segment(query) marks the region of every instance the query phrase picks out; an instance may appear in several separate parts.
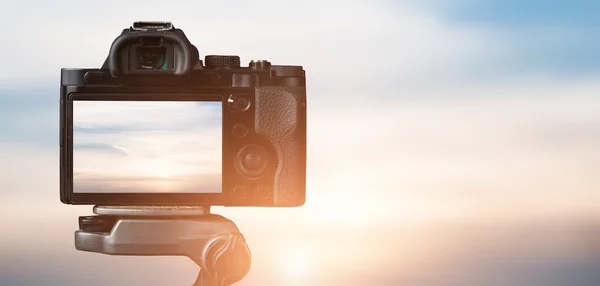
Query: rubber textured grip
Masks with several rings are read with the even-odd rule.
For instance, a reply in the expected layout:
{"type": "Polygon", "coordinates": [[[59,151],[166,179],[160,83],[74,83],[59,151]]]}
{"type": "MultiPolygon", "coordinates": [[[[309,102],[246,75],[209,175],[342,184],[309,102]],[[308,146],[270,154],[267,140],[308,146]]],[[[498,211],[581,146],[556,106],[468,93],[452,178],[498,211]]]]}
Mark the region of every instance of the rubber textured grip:
{"type": "Polygon", "coordinates": [[[303,204],[305,199],[306,155],[306,111],[304,107],[305,95],[305,88],[275,87],[257,87],[256,91],[255,114],[255,129],[257,133],[272,143],[277,154],[277,168],[275,172],[273,193],[275,206],[298,206],[303,204]]]}

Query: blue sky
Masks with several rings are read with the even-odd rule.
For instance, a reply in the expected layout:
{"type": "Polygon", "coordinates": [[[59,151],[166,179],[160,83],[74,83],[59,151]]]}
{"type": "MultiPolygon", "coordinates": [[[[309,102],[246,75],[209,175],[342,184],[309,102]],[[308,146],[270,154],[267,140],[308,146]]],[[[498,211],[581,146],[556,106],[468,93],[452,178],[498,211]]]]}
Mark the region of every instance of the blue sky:
{"type": "Polygon", "coordinates": [[[518,44],[522,50],[521,56],[516,59],[516,63],[512,63],[515,69],[519,68],[540,72],[551,72],[559,75],[570,76],[577,76],[599,72],[600,62],[597,52],[600,47],[600,40],[597,36],[600,19],[596,16],[600,8],[600,4],[596,1],[543,1],[539,0],[525,1],[510,0],[504,1],[484,1],[465,1],[454,6],[449,4],[449,9],[440,13],[447,22],[454,25],[476,25],[490,28],[499,32],[499,34],[514,33],[514,39],[523,43],[518,44]]]}
{"type": "Polygon", "coordinates": [[[24,85],[8,88],[0,88],[0,139],[5,143],[9,143],[18,144],[27,142],[29,144],[40,145],[50,149],[58,143],[58,128],[59,122],[57,116],[59,108],[58,96],[59,89],[54,86],[46,84],[38,84],[36,85],[24,85]],[[41,117],[45,120],[34,120],[41,117]]]}
{"type": "MultiPolygon", "coordinates": [[[[600,4],[594,1],[549,1],[535,0],[527,1],[509,0],[505,1],[489,0],[481,0],[437,1],[433,0],[410,3],[411,7],[419,7],[432,13],[444,25],[466,29],[475,28],[488,36],[490,40],[506,49],[514,50],[509,58],[503,58],[498,61],[482,61],[471,66],[467,64],[471,76],[498,78],[502,80],[510,80],[517,76],[536,76],[577,78],[599,73],[600,61],[596,53],[600,47],[600,39],[596,36],[599,22],[597,14],[600,9],[600,4]]],[[[402,1],[397,3],[401,3],[399,9],[403,9],[402,1]]],[[[386,3],[391,6],[391,1],[386,3]]]]}
{"type": "Polygon", "coordinates": [[[108,1],[96,2],[60,0],[53,1],[10,2],[3,6],[4,21],[17,29],[6,29],[0,50],[5,68],[0,70],[0,162],[0,223],[8,235],[0,235],[0,284],[21,285],[65,285],[73,281],[95,285],[145,282],[149,285],[190,284],[196,270],[188,260],[108,257],[74,251],[72,239],[78,216],[90,214],[90,206],[65,206],[58,201],[58,111],[60,67],[100,67],[112,41],[122,29],[137,20],[170,20],[183,29],[202,54],[239,54],[244,65],[252,59],[268,59],[274,64],[302,64],[308,72],[308,204],[297,209],[215,208],[216,212],[235,220],[252,245],[254,264],[248,279],[238,285],[290,285],[290,281],[316,286],[346,281],[349,286],[372,285],[366,277],[377,277],[390,285],[491,285],[503,277],[511,281],[502,285],[556,285],[570,276],[572,286],[595,286],[600,278],[588,267],[597,265],[596,252],[600,194],[600,133],[600,80],[598,3],[591,1],[358,1],[263,1],[226,3],[219,1],[108,1]],[[288,257],[291,248],[313,255],[311,277],[294,276],[284,270],[296,264],[288,257]],[[367,250],[362,243],[374,237],[386,238],[367,250]],[[42,220],[43,236],[30,224],[42,220]],[[274,240],[265,242],[263,233],[270,233],[274,240]],[[498,244],[505,253],[493,252],[498,244]],[[26,275],[33,266],[37,275],[26,275]],[[228,16],[210,11],[226,11],[228,16]],[[550,272],[555,279],[546,281],[550,272]]]}
{"type": "Polygon", "coordinates": [[[539,26],[560,26],[569,27],[592,28],[600,23],[598,18],[596,12],[600,10],[600,5],[597,1],[585,0],[562,1],[560,0],[531,0],[527,1],[509,0],[502,1],[496,0],[466,0],[462,1],[449,1],[451,4],[444,5],[445,11],[442,12],[448,20],[469,24],[484,24],[508,27],[539,26]]]}

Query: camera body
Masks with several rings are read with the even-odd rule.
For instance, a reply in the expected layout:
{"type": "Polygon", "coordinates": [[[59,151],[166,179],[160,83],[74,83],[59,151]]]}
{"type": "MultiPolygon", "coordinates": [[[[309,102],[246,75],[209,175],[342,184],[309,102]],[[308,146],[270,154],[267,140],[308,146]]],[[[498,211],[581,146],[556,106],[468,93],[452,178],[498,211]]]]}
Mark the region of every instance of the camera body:
{"type": "MultiPolygon", "coordinates": [[[[269,61],[251,61],[248,66],[241,67],[239,56],[209,55],[201,62],[197,48],[188,41],[182,30],[176,29],[168,22],[137,22],[113,41],[108,57],[101,69],[62,69],[60,99],[60,198],[63,203],[123,206],[189,206],[212,205],[235,206],[291,207],[304,205],[305,199],[306,165],[306,89],[305,72],[301,66],[272,65],[269,61]],[[123,191],[127,178],[104,181],[99,177],[78,184],[77,178],[87,169],[78,169],[74,161],[74,139],[82,129],[77,127],[78,117],[74,115],[80,102],[94,103],[111,102],[118,104],[128,102],[150,102],[159,104],[167,102],[206,102],[219,105],[221,122],[220,158],[221,190],[207,192],[181,191],[183,184],[176,179],[170,179],[170,188],[164,192],[148,191],[152,182],[144,181],[147,190],[123,191]]],[[[180,116],[167,112],[146,114],[158,123],[180,116]]],[[[104,121],[114,120],[130,110],[125,109],[116,115],[102,117],[104,121]]],[[[126,133],[114,131],[111,138],[117,140],[126,133]]],[[[101,171],[106,175],[114,168],[107,164],[101,171]]],[[[173,138],[162,136],[156,142],[170,142],[173,138]]],[[[210,125],[197,121],[196,126],[210,125]]],[[[132,155],[122,157],[132,161],[132,155]]],[[[199,149],[204,147],[197,140],[199,149]]],[[[138,142],[130,146],[142,146],[138,142]]],[[[155,181],[160,185],[166,181],[155,181]]],[[[186,159],[184,154],[177,158],[186,159]]],[[[169,152],[176,153],[176,148],[169,152]]],[[[115,171],[119,164],[115,163],[115,171]]]]}

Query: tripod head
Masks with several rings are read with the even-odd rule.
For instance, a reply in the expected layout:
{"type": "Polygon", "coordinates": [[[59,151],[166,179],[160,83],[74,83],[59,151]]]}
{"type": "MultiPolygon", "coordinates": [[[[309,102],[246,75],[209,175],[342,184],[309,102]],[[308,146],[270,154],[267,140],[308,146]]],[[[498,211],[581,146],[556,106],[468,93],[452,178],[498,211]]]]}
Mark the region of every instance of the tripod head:
{"type": "Polygon", "coordinates": [[[92,209],[95,215],[79,217],[79,230],[75,232],[75,245],[77,250],[113,255],[167,256],[186,256],[193,260],[200,268],[200,272],[194,286],[228,286],[241,280],[249,272],[251,261],[251,254],[243,236],[233,221],[222,216],[210,213],[210,207],[124,207],[96,206],[92,209]]]}

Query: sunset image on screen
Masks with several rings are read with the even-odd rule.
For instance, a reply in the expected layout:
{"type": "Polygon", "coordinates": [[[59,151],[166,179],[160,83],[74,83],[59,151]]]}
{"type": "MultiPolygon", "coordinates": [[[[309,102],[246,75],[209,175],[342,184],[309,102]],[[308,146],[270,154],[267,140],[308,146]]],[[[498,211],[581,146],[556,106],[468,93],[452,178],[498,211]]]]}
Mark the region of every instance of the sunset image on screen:
{"type": "Polygon", "coordinates": [[[221,137],[221,102],[165,102],[95,101],[73,101],[73,190],[77,193],[220,193],[222,176],[221,137]]]}

